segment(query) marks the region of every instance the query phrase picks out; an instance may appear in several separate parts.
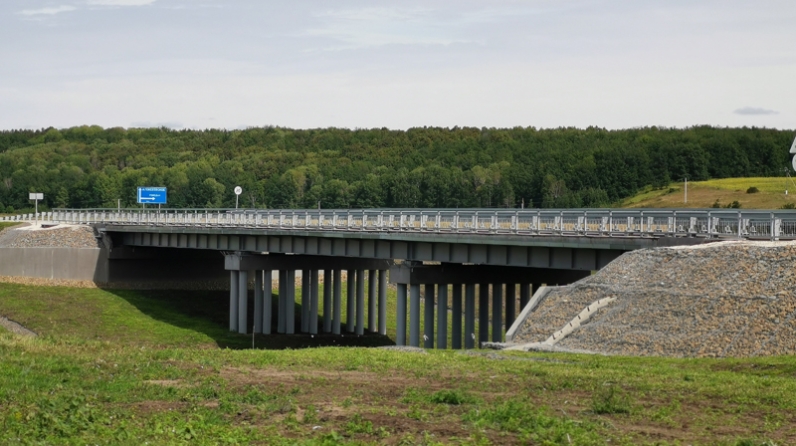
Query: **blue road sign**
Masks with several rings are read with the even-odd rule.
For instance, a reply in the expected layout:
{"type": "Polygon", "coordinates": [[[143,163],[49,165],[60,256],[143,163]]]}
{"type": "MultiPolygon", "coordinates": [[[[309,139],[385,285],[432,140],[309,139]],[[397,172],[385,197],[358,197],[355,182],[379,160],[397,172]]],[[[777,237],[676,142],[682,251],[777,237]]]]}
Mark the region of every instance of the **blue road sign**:
{"type": "Polygon", "coordinates": [[[137,203],[142,204],[167,204],[167,187],[138,187],[137,203]]]}

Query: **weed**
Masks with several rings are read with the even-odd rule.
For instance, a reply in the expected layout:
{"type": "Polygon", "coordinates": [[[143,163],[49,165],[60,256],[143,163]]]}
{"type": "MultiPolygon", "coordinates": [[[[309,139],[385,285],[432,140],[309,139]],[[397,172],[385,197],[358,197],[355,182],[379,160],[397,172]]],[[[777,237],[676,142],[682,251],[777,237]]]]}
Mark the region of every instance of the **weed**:
{"type": "Polygon", "coordinates": [[[340,444],[344,443],[345,439],[346,438],[341,435],[334,430],[329,433],[324,435],[320,439],[320,445],[325,446],[331,446],[340,444]]]}
{"type": "Polygon", "coordinates": [[[427,419],[427,415],[418,405],[412,405],[407,413],[407,417],[419,421],[424,421],[427,419]]]}
{"type": "Polygon", "coordinates": [[[304,411],[303,419],[303,423],[307,424],[316,423],[318,420],[318,412],[314,405],[308,405],[304,411]]]}
{"type": "Polygon", "coordinates": [[[755,186],[749,186],[751,187],[747,188],[746,193],[749,194],[759,193],[761,191],[755,186]]]}
{"type": "Polygon", "coordinates": [[[592,402],[592,411],[596,414],[624,414],[630,412],[630,404],[628,396],[618,387],[612,384],[602,385],[593,395],[592,402]]]}
{"type": "Polygon", "coordinates": [[[346,425],[346,432],[350,434],[373,434],[373,426],[372,422],[363,419],[360,414],[354,414],[352,418],[346,425]]]}
{"type": "Polygon", "coordinates": [[[494,406],[481,409],[474,409],[464,415],[463,419],[479,428],[490,427],[505,431],[518,433],[524,442],[535,444],[600,444],[601,440],[591,424],[548,415],[545,409],[538,409],[531,402],[518,399],[510,399],[494,406]]]}
{"type": "Polygon", "coordinates": [[[433,403],[438,404],[459,405],[469,403],[475,401],[472,397],[462,391],[456,390],[440,390],[431,395],[430,400],[433,403]]]}

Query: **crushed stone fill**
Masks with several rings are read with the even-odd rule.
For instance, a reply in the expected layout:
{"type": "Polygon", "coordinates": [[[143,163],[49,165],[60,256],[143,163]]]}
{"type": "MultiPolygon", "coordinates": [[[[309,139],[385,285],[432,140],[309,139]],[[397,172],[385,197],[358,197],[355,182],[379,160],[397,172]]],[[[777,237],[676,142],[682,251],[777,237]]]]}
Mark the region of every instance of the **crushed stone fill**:
{"type": "Polygon", "coordinates": [[[552,290],[522,322],[513,343],[543,342],[560,329],[588,305],[600,299],[617,298],[613,302],[595,312],[589,320],[555,345],[563,350],[591,352],[620,355],[691,357],[736,357],[796,354],[796,242],[722,242],[688,247],[644,249],[626,253],[594,275],[568,286],[552,290]]]}

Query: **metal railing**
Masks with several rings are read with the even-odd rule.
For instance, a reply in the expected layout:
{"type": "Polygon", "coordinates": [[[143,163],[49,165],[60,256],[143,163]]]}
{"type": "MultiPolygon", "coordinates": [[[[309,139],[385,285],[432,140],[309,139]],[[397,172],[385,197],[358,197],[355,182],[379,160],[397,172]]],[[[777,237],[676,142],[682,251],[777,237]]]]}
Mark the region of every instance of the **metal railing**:
{"type": "MultiPolygon", "coordinates": [[[[316,210],[152,209],[58,209],[51,212],[39,213],[41,221],[56,223],[86,224],[101,223],[112,225],[233,227],[320,231],[358,231],[505,234],[536,236],[675,237],[743,238],[773,240],[796,239],[796,211],[723,210],[709,209],[528,209],[524,210],[466,209],[372,209],[354,210],[342,209],[316,210]]],[[[33,213],[10,217],[3,217],[1,221],[28,221],[34,218],[33,213]]]]}

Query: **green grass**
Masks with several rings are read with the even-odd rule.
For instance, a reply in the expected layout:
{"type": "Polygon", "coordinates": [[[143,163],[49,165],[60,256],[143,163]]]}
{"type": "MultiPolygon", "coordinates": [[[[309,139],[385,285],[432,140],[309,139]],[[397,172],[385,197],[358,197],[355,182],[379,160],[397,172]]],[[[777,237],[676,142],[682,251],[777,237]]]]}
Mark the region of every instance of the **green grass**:
{"type": "Polygon", "coordinates": [[[779,209],[786,205],[796,205],[796,182],[784,177],[762,177],[758,178],[734,178],[688,182],[688,202],[685,202],[684,186],[683,182],[673,183],[666,187],[659,189],[646,188],[637,194],[624,200],[620,203],[620,207],[643,208],[709,208],[718,202],[718,206],[725,206],[735,201],[739,202],[743,209],[779,209]],[[751,186],[758,189],[758,193],[746,193],[751,186]],[[786,188],[789,193],[785,195],[786,188]]]}
{"type": "Polygon", "coordinates": [[[0,444],[587,444],[734,444],[793,443],[796,438],[796,357],[720,359],[625,358],[577,355],[431,351],[427,355],[378,349],[333,347],[275,350],[244,349],[251,337],[227,333],[226,297],[207,293],[117,291],[38,287],[0,284],[0,312],[44,335],[33,339],[0,332],[0,444]]]}
{"type": "Polygon", "coordinates": [[[4,229],[19,225],[21,224],[18,222],[0,222],[0,231],[2,231],[4,229]]]}

